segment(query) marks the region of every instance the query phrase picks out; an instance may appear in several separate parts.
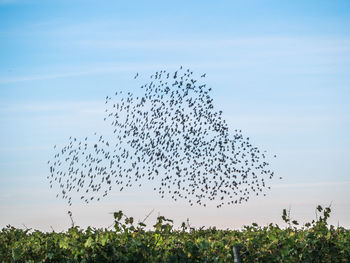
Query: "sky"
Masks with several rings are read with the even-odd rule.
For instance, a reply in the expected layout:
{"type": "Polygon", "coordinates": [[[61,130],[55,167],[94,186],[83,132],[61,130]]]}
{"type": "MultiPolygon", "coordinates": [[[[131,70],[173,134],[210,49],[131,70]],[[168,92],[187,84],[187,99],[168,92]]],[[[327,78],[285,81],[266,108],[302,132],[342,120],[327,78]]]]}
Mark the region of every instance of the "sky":
{"type": "Polygon", "coordinates": [[[350,73],[350,1],[99,1],[78,1],[0,0],[0,228],[10,224],[17,227],[62,231],[71,225],[66,211],[72,211],[74,219],[79,226],[109,227],[113,222],[112,212],[120,210],[140,221],[153,210],[146,224],[152,224],[158,214],[174,219],[176,227],[188,218],[193,226],[213,226],[238,229],[253,222],[263,225],[273,222],[284,226],[281,218],[282,208],[290,209],[292,218],[304,223],[315,218],[315,209],[318,204],[332,207],[330,223],[350,228],[350,73]],[[220,208],[195,206],[191,208],[186,202],[161,199],[150,184],[140,188],[133,187],[121,192],[116,191],[98,203],[87,204],[76,202],[70,207],[63,201],[55,198],[56,192],[51,190],[46,177],[49,173],[48,160],[52,158],[54,145],[64,146],[70,135],[79,138],[109,129],[103,121],[105,97],[121,90],[137,93],[141,83],[157,70],[174,71],[181,66],[192,69],[197,74],[207,73],[206,84],[211,87],[215,108],[222,111],[230,130],[239,129],[257,146],[278,156],[270,162],[276,174],[284,179],[271,181],[271,188],[266,197],[252,198],[248,203],[220,208]],[[133,79],[137,71],[139,75],[138,81],[133,79]]]}

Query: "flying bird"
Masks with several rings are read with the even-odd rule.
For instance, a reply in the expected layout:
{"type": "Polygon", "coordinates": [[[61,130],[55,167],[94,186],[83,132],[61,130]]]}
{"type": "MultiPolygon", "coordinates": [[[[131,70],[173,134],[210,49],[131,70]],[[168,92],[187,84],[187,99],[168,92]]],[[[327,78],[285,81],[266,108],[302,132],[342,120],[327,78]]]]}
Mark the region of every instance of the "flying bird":
{"type": "Polygon", "coordinates": [[[80,199],[87,203],[94,201],[99,201],[114,189],[121,191],[127,187],[141,186],[143,180],[152,181],[156,184],[155,190],[162,198],[169,197],[176,201],[180,199],[186,200],[191,207],[195,204],[205,206],[212,202],[219,208],[223,206],[247,202],[252,195],[266,195],[267,183],[275,176],[267,160],[268,154],[251,143],[251,138],[245,137],[240,129],[230,130],[224,118],[221,110],[216,109],[207,84],[201,80],[207,75],[204,73],[198,80],[190,69],[185,70],[181,68],[175,72],[157,71],[150,77],[150,81],[140,87],[141,96],[116,91],[113,96],[106,97],[104,118],[110,126],[112,135],[101,135],[96,132],[82,140],[70,137],[67,144],[55,153],[53,159],[48,162],[50,174],[48,178],[51,186],[59,190],[58,197],[67,201],[70,206],[74,195],[80,195],[80,199]]]}

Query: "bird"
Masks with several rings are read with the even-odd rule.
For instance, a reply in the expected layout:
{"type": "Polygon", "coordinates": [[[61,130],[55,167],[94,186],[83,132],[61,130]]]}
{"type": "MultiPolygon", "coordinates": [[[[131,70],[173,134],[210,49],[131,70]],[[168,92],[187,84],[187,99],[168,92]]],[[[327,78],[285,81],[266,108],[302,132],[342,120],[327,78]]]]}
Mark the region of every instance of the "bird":
{"type": "MultiPolygon", "coordinates": [[[[114,189],[121,191],[134,185],[140,187],[143,179],[157,183],[155,190],[162,198],[169,197],[175,201],[186,200],[190,206],[196,205],[205,206],[212,202],[218,208],[228,205],[236,205],[249,201],[249,196],[266,195],[265,191],[270,189],[266,182],[274,178],[274,173],[268,161],[268,154],[252,144],[252,139],[243,135],[241,129],[230,130],[221,110],[215,108],[211,95],[211,90],[204,81],[205,73],[197,79],[192,70],[180,68],[174,72],[163,70],[157,71],[150,76],[150,81],[141,86],[137,96],[130,92],[126,94],[118,90],[106,98],[104,119],[110,127],[112,135],[99,134],[96,130],[91,136],[85,136],[80,140],[73,136],[69,137],[67,144],[60,149],[54,147],[55,153],[52,159],[48,161],[50,189],[58,191],[57,197],[67,201],[70,206],[76,194],[83,193],[79,198],[86,203],[99,202],[114,189]]],[[[138,72],[134,78],[138,77],[138,72]]]]}

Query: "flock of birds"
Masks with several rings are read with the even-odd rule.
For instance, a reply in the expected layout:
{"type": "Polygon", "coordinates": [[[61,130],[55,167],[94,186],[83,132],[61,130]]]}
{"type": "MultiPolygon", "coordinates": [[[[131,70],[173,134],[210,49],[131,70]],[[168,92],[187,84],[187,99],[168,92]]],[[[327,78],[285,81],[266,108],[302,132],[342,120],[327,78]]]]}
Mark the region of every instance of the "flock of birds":
{"type": "Polygon", "coordinates": [[[270,170],[266,151],[262,151],[252,145],[248,137],[244,137],[239,129],[229,134],[228,125],[222,116],[222,112],[214,109],[213,100],[210,96],[211,89],[204,83],[205,73],[195,80],[192,70],[181,68],[173,73],[162,70],[151,76],[149,82],[141,86],[143,92],[142,96],[135,96],[131,93],[116,92],[113,96],[106,96],[105,121],[111,125],[113,133],[112,140],[96,133],[90,138],[86,137],[81,140],[71,137],[67,145],[57,151],[53,159],[48,162],[50,169],[49,179],[51,189],[54,183],[59,185],[58,197],[63,197],[71,206],[73,193],[77,192],[82,200],[88,203],[94,200],[98,201],[109,194],[114,187],[120,191],[135,184],[142,185],[143,180],[152,180],[156,190],[162,198],[169,195],[173,200],[186,199],[190,205],[197,204],[205,206],[212,201],[218,207],[225,205],[242,203],[248,201],[251,195],[266,195],[265,190],[270,188],[265,183],[274,177],[274,172],[270,170]]]}

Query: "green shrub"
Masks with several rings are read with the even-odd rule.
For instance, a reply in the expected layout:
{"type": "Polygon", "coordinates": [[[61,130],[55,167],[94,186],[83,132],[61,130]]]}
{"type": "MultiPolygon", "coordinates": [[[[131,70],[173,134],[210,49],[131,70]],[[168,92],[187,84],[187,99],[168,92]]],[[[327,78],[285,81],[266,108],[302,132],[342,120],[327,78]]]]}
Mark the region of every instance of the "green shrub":
{"type": "Polygon", "coordinates": [[[330,207],[324,208],[318,205],[317,210],[321,214],[318,219],[299,227],[297,221],[291,220],[284,209],[282,217],[289,227],[283,229],[276,225],[271,224],[264,227],[259,226],[255,223],[240,230],[195,229],[188,227],[183,223],[180,230],[174,229],[172,220],[159,216],[152,230],[145,230],[146,225],[142,222],[135,224],[133,218],[125,216],[122,211],[114,213],[114,230],[89,228],[83,230],[73,224],[65,233],[52,232],[48,233],[37,231],[19,229],[9,226],[0,231],[0,262],[116,262],[233,262],[233,246],[239,247],[241,262],[350,262],[350,231],[341,227],[328,226],[327,221],[331,211],[330,207]]]}

